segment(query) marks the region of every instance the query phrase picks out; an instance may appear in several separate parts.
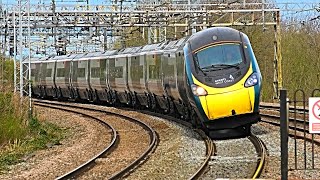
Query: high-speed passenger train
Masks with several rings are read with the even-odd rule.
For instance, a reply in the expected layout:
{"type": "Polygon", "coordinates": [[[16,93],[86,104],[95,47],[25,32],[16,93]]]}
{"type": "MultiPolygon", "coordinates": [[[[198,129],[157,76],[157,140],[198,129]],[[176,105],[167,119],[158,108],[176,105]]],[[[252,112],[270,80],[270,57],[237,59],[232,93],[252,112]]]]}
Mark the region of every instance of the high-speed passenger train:
{"type": "Polygon", "coordinates": [[[242,128],[249,130],[251,125],[259,120],[259,106],[261,83],[261,74],[254,54],[248,38],[245,34],[234,29],[226,27],[212,27],[196,33],[191,36],[177,40],[160,43],[103,52],[80,54],[74,54],[36,59],[31,62],[32,91],[34,96],[45,98],[68,99],[68,100],[98,102],[110,105],[116,105],[123,104],[134,107],[142,107],[177,115],[203,128],[212,130],[242,128]]]}

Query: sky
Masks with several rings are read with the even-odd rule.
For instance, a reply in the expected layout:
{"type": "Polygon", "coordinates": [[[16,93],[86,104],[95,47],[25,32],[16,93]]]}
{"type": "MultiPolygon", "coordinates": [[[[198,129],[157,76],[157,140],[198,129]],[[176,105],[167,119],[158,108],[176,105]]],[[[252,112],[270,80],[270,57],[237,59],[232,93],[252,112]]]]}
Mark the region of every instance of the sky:
{"type": "MultiPolygon", "coordinates": [[[[288,2],[299,3],[303,3],[302,0],[272,0],[275,1],[277,3],[284,3],[288,2]]],[[[89,0],[90,4],[98,4],[105,3],[109,1],[110,3],[110,0],[89,0]]],[[[35,3],[42,2],[46,1],[44,2],[49,2],[52,0],[30,0],[30,2],[35,3]]],[[[8,4],[10,3],[11,5],[13,1],[11,0],[0,0],[0,2],[8,4]]],[[[316,3],[320,3],[320,0],[308,0],[304,2],[316,3]]],[[[56,0],[57,2],[62,1],[65,3],[69,1],[69,2],[72,1],[74,2],[78,0],[56,0]]],[[[18,1],[19,0],[15,0],[16,4],[18,1]]],[[[86,0],[83,1],[86,2],[86,0]]],[[[269,0],[265,0],[267,1],[269,0]]]]}

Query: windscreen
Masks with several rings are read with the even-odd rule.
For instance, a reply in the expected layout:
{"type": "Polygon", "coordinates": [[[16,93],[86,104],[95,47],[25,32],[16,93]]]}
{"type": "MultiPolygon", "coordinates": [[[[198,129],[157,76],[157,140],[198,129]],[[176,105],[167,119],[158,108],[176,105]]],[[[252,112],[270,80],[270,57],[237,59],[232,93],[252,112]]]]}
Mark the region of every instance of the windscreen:
{"type": "Polygon", "coordinates": [[[243,60],[243,58],[241,52],[241,48],[240,44],[230,43],[226,44],[220,44],[208,47],[200,50],[194,54],[196,61],[198,64],[199,68],[204,69],[212,68],[212,67],[224,65],[232,67],[234,66],[238,66],[243,60]]]}

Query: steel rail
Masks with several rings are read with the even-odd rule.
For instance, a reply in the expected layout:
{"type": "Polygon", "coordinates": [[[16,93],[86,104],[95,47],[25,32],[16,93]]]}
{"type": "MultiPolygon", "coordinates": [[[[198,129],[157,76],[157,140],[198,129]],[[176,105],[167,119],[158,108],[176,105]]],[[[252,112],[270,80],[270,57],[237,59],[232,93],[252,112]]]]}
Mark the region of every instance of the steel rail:
{"type": "MultiPolygon", "coordinates": [[[[66,104],[51,102],[45,102],[47,103],[55,105],[62,105],[66,107],[77,108],[103,113],[120,117],[134,123],[138,124],[144,129],[149,132],[150,139],[150,143],[148,148],[143,152],[141,156],[140,156],[134,161],[130,164],[120,171],[115,173],[109,177],[107,178],[110,179],[118,179],[123,177],[128,174],[128,173],[133,171],[133,169],[138,167],[138,165],[141,165],[156,148],[158,144],[159,140],[158,141],[158,136],[153,128],[147,124],[135,118],[131,117],[118,113],[105,110],[101,110],[92,108],[78,106],[76,105],[66,104]]],[[[69,175],[68,177],[64,177],[61,179],[69,179],[69,175]]],[[[39,100],[33,100],[36,102],[39,100]]]]}
{"type": "MultiPolygon", "coordinates": [[[[260,113],[260,115],[266,117],[274,119],[278,119],[278,121],[274,121],[262,120],[260,121],[262,122],[274,125],[280,127],[280,116],[260,113]]],[[[320,141],[307,137],[302,136],[304,135],[295,134],[289,131],[289,136],[292,137],[296,137],[300,139],[305,139],[309,142],[313,142],[317,145],[320,146],[320,141]]],[[[301,127],[295,127],[289,124],[289,127],[288,125],[289,130],[295,131],[296,130],[302,133],[306,132],[306,133],[310,134],[309,129],[299,128],[301,127]]],[[[265,108],[273,110],[279,110],[279,106],[271,105],[262,105],[262,108],[260,104],[260,109],[264,109],[265,108]]],[[[304,121],[305,120],[300,119],[296,119],[292,118],[289,117],[288,119],[292,125],[295,121],[303,125],[304,121]]],[[[302,112],[308,112],[308,109],[301,108],[299,107],[295,109],[293,108],[295,107],[290,107],[289,109],[290,111],[294,111],[296,110],[302,112]]],[[[309,123],[307,120],[306,122],[307,126],[309,123]]]]}
{"type": "MultiPolygon", "coordinates": [[[[280,111],[280,105],[261,105],[260,103],[260,109],[268,109],[280,111]]],[[[310,111],[306,108],[297,107],[295,108],[292,106],[290,106],[289,109],[289,111],[295,111],[295,110],[303,113],[304,112],[308,113],[306,112],[310,111]]]]}
{"type": "MultiPolygon", "coordinates": [[[[78,111],[74,111],[69,109],[65,109],[61,107],[57,107],[50,105],[44,105],[46,104],[50,104],[46,102],[40,102],[38,101],[35,103],[34,104],[39,106],[57,109],[65,111],[83,115],[83,116],[91,118],[105,126],[109,127],[111,129],[112,137],[111,143],[104,149],[92,158],[79,166],[76,168],[72,170],[57,178],[58,179],[71,179],[75,177],[80,173],[84,171],[91,166],[92,166],[96,159],[100,158],[102,156],[109,151],[115,146],[118,139],[119,138],[118,133],[111,125],[100,119],[95,117],[78,111]]],[[[56,106],[58,105],[56,104],[55,104],[56,106]]]]}
{"type": "MultiPolygon", "coordinates": [[[[194,131],[198,133],[204,141],[206,146],[206,157],[205,159],[195,173],[193,173],[189,179],[199,179],[205,172],[206,168],[207,168],[211,158],[211,156],[216,154],[216,149],[215,144],[207,134],[206,136],[206,133],[200,129],[195,129],[194,131]]],[[[191,129],[193,129],[192,124],[190,123],[174,117],[172,116],[167,115],[145,110],[136,110],[143,113],[161,118],[167,119],[178,123],[191,129]]],[[[132,110],[133,109],[125,108],[124,109],[132,110]]]]}
{"type": "Polygon", "coordinates": [[[261,174],[266,163],[267,155],[267,150],[263,142],[260,138],[253,134],[251,134],[248,138],[254,145],[258,154],[260,158],[258,160],[257,165],[255,171],[252,176],[252,180],[253,179],[259,178],[259,177],[261,174]]]}

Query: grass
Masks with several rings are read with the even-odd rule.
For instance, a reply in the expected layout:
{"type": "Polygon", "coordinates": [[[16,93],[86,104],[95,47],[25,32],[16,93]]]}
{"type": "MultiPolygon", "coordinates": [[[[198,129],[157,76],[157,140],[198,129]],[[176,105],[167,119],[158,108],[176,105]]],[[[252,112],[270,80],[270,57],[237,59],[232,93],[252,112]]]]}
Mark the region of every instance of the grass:
{"type": "Polygon", "coordinates": [[[8,166],[18,163],[23,161],[24,157],[33,152],[37,150],[45,149],[54,145],[59,145],[61,140],[65,138],[67,131],[66,129],[63,129],[53,124],[45,122],[41,124],[36,118],[32,118],[29,122],[27,126],[23,129],[24,133],[20,133],[25,137],[20,137],[13,140],[9,140],[4,148],[1,149],[0,154],[0,173],[8,170],[8,166]]]}
{"type": "Polygon", "coordinates": [[[28,99],[21,103],[19,95],[13,93],[11,89],[13,89],[13,61],[6,61],[4,69],[5,70],[4,77],[5,83],[0,85],[0,173],[2,173],[9,168],[7,166],[23,161],[23,157],[37,150],[43,149],[59,143],[66,135],[67,130],[59,128],[58,126],[49,123],[44,120],[39,121],[35,114],[31,119],[28,114],[28,99]]]}

